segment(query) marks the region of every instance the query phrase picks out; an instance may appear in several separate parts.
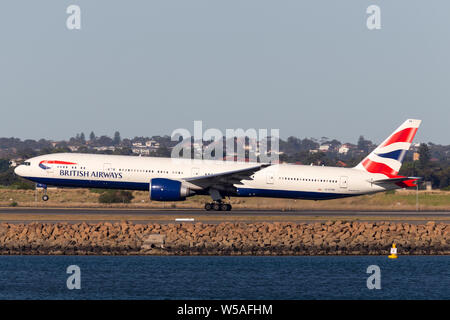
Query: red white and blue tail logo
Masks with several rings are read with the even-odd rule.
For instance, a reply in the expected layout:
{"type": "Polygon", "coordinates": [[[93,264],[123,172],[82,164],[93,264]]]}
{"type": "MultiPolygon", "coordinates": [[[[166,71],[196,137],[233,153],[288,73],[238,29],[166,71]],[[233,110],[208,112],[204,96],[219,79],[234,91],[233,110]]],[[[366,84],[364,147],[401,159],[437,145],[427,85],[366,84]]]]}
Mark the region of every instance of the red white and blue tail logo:
{"type": "Polygon", "coordinates": [[[39,167],[45,170],[50,169],[52,164],[70,165],[76,165],[76,163],[63,161],[53,160],[44,160],[39,163],[39,167]]]}
{"type": "Polygon", "coordinates": [[[397,175],[399,171],[406,153],[409,149],[415,135],[422,120],[408,119],[360,163],[355,168],[363,170],[373,173],[378,173],[386,175],[389,178],[398,177],[397,175]]]}

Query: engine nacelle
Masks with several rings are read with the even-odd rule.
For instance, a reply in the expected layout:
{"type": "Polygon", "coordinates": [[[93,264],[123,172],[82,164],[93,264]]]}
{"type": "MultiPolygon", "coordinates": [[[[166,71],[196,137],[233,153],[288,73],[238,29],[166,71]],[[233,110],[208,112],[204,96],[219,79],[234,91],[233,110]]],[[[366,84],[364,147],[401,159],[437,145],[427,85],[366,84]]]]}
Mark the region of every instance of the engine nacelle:
{"type": "Polygon", "coordinates": [[[186,197],[194,195],[194,191],[184,185],[180,181],[162,178],[155,178],[150,180],[150,184],[149,188],[150,194],[150,200],[159,201],[182,201],[186,199],[186,197]]]}

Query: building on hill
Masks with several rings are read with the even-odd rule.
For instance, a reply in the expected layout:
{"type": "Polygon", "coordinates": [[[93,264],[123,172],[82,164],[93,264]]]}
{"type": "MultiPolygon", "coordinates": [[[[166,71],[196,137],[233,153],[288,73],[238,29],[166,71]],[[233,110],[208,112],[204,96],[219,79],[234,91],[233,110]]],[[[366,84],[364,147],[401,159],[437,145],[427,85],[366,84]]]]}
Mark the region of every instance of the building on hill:
{"type": "Polygon", "coordinates": [[[348,144],[344,144],[340,146],[338,150],[339,155],[340,154],[344,154],[344,155],[348,153],[350,150],[350,148],[348,144]]]}
{"type": "Polygon", "coordinates": [[[330,145],[328,144],[324,144],[319,146],[319,151],[324,152],[328,152],[330,149],[330,145]]]}
{"type": "Polygon", "coordinates": [[[141,155],[146,155],[146,156],[150,155],[150,150],[148,148],[142,147],[136,147],[132,148],[132,150],[133,155],[134,154],[141,155]]]}
{"type": "Polygon", "coordinates": [[[344,162],[339,160],[336,164],[338,165],[336,166],[343,167],[347,167],[348,165],[344,162]]]}

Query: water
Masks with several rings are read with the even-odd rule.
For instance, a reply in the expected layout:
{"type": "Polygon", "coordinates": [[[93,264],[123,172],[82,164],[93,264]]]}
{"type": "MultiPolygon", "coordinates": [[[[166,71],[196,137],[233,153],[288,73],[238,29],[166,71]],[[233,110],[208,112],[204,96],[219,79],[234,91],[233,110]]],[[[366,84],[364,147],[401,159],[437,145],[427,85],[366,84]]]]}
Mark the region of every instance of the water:
{"type": "Polygon", "coordinates": [[[400,257],[396,260],[391,260],[384,256],[296,257],[201,257],[89,256],[0,256],[0,299],[450,299],[450,256],[422,256],[400,257]],[[69,276],[66,272],[68,265],[78,265],[81,270],[81,290],[67,290],[66,281],[69,276]],[[366,283],[369,275],[366,268],[371,265],[378,265],[381,270],[381,290],[368,290],[366,283]]]}

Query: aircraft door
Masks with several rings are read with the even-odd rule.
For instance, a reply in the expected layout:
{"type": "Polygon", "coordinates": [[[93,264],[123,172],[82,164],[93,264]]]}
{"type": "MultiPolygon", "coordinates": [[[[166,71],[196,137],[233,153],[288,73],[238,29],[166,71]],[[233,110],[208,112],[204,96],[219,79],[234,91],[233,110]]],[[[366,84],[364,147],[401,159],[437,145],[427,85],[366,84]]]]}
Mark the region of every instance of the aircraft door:
{"type": "MultiPolygon", "coordinates": [[[[111,171],[112,169],[111,163],[104,163],[103,166],[103,172],[105,172],[106,173],[111,171]]],[[[103,182],[102,182],[105,187],[108,187],[110,183],[106,178],[103,182]]]]}
{"type": "Polygon", "coordinates": [[[344,176],[341,176],[340,179],[340,188],[346,189],[348,186],[348,177],[344,176]]]}
{"type": "Polygon", "coordinates": [[[273,184],[274,182],[274,173],[272,172],[267,172],[266,175],[266,183],[269,184],[273,184]]]}

